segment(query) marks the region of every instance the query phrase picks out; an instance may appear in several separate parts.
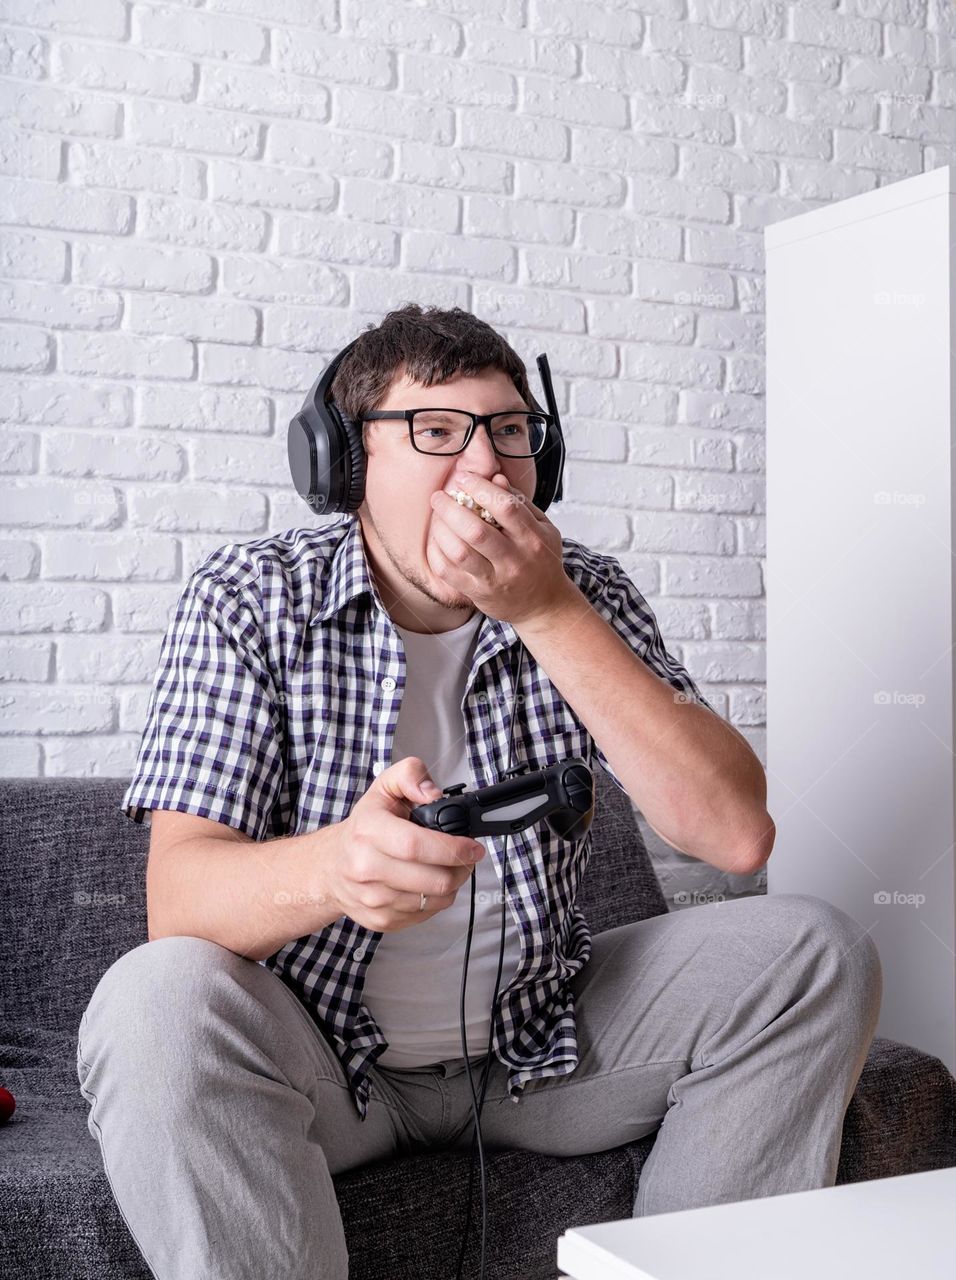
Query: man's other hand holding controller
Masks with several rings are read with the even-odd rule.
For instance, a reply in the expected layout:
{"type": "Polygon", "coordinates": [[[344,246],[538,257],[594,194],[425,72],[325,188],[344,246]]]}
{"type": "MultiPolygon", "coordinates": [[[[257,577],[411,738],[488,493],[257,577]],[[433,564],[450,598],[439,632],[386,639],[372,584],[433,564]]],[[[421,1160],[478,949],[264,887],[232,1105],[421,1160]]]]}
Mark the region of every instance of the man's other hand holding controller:
{"type": "Polygon", "coordinates": [[[483,845],[469,837],[449,835],[410,823],[409,814],[414,807],[441,797],[442,792],[430,778],[423,760],[409,755],[381,772],[342,823],[340,837],[322,868],[323,891],[328,902],[339,907],[341,913],[373,931],[394,932],[420,923],[452,904],[476,863],[486,852],[483,845]],[[421,911],[421,894],[427,895],[426,909],[421,911]]]}

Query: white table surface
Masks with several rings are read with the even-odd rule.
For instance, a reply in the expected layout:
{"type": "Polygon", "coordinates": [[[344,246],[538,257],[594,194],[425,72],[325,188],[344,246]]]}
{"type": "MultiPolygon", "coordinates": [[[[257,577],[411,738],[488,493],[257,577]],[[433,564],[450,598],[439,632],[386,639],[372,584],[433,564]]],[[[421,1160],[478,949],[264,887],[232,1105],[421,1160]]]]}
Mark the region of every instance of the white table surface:
{"type": "Polygon", "coordinates": [[[557,1262],[560,1274],[574,1280],[845,1280],[849,1276],[873,1280],[953,1280],[956,1275],[956,1167],[681,1211],[569,1229],[558,1239],[557,1262]]]}

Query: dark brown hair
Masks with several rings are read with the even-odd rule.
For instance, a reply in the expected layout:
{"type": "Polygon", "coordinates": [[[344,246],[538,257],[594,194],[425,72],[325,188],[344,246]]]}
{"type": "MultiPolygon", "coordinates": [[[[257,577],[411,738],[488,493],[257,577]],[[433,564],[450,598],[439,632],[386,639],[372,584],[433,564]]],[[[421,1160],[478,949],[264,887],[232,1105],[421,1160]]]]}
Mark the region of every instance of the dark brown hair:
{"type": "MultiPolygon", "coordinates": [[[[506,340],[487,323],[459,306],[448,309],[411,303],[388,313],[378,326],[367,326],[338,368],[331,386],[332,397],[345,415],[356,420],[382,403],[394,378],[404,376],[429,387],[462,376],[473,376],[489,368],[501,370],[510,376],[519,394],[531,408],[540,408],[531,394],[524,363],[506,340]]],[[[369,427],[363,428],[363,443],[369,427]]]]}

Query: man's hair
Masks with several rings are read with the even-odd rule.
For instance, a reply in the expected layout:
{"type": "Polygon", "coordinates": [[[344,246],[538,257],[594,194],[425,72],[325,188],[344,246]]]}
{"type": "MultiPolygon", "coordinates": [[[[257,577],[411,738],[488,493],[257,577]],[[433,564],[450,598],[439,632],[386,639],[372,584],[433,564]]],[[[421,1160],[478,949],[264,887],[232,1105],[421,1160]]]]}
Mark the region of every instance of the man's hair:
{"type": "MultiPolygon", "coordinates": [[[[524,363],[506,340],[484,321],[458,306],[449,309],[410,303],[387,314],[379,325],[366,327],[338,368],[331,386],[332,398],[346,416],[356,420],[382,403],[395,376],[405,376],[427,387],[461,376],[474,376],[489,368],[501,370],[510,376],[521,398],[532,408],[539,407],[531,394],[524,363]]],[[[367,445],[366,433],[370,424],[363,426],[363,443],[367,445]]]]}

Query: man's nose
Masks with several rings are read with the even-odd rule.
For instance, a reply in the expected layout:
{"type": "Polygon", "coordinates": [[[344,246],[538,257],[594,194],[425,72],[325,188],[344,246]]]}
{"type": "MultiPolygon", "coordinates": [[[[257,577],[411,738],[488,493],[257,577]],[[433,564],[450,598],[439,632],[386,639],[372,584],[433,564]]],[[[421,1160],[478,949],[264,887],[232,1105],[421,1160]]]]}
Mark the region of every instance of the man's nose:
{"type": "Polygon", "coordinates": [[[490,478],[500,469],[500,460],[494,450],[486,425],[479,424],[467,446],[458,457],[462,468],[490,478]]]}

